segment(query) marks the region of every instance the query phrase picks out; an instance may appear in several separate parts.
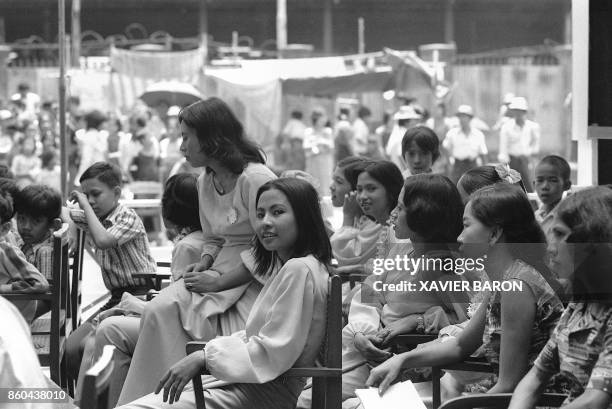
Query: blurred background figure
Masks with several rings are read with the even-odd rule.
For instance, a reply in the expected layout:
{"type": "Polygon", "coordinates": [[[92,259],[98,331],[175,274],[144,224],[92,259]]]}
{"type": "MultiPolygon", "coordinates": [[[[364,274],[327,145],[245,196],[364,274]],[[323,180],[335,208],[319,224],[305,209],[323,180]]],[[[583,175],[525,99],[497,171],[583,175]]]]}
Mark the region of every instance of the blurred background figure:
{"type": "Polygon", "coordinates": [[[500,133],[499,161],[509,163],[511,168],[515,169],[520,172],[528,192],[533,192],[533,187],[531,181],[530,162],[539,154],[540,134],[540,126],[536,122],[526,119],[526,115],[528,110],[528,105],[526,99],[522,97],[514,97],[508,106],[510,112],[511,118],[506,121],[501,128],[500,133]]]}
{"type": "Polygon", "coordinates": [[[305,171],[314,177],[319,182],[318,191],[321,196],[327,195],[329,191],[334,162],[333,152],[334,146],[332,131],[329,126],[328,119],[323,109],[317,108],[311,113],[311,119],[312,127],[306,128],[303,146],[306,158],[305,171]]]}
{"type": "Polygon", "coordinates": [[[440,148],[439,146],[440,154],[438,160],[434,162],[432,169],[433,173],[436,173],[448,176],[450,173],[450,168],[449,153],[443,146],[444,139],[452,126],[452,120],[446,115],[447,111],[445,102],[438,102],[434,108],[432,116],[425,122],[426,126],[433,130],[439,138],[440,148]]]}
{"type": "Polygon", "coordinates": [[[353,127],[350,122],[350,112],[349,108],[343,107],[339,111],[338,120],[334,127],[334,155],[335,163],[339,162],[345,158],[353,155],[354,137],[353,127]]]}
{"type": "Polygon", "coordinates": [[[283,169],[289,167],[292,169],[305,170],[305,154],[303,144],[306,128],[307,128],[303,121],[303,113],[299,110],[293,110],[291,114],[290,118],[281,133],[281,140],[279,145],[281,152],[281,161],[279,164],[283,169]]]}
{"type": "Polygon", "coordinates": [[[371,110],[365,106],[361,106],[358,110],[356,119],[353,124],[353,151],[355,155],[362,155],[366,152],[367,148],[367,140],[370,133],[370,127],[369,123],[371,116],[371,110]]]}
{"type": "Polygon", "coordinates": [[[179,106],[173,106],[168,109],[166,117],[166,133],[162,138],[159,145],[160,145],[161,179],[162,183],[166,181],[172,168],[183,156],[180,151],[180,147],[182,143],[182,139],[179,128],[178,117],[180,110],[179,106]]]}
{"type": "Polygon", "coordinates": [[[393,117],[395,124],[389,138],[385,152],[391,161],[399,167],[403,172],[407,167],[402,157],[402,140],[407,130],[419,124],[422,119],[422,115],[418,114],[412,105],[402,105],[393,117]]]}
{"type": "Polygon", "coordinates": [[[79,145],[80,157],[80,161],[78,170],[74,183],[77,184],[80,177],[86,169],[96,162],[106,160],[108,148],[108,133],[104,128],[104,124],[108,118],[99,110],[92,110],[86,114],[84,118],[85,122],[85,128],[76,132],[76,138],[79,145]]]}
{"type": "Polygon", "coordinates": [[[473,108],[469,105],[459,105],[456,115],[459,120],[459,126],[451,129],[444,140],[444,147],[449,152],[450,160],[452,165],[451,180],[456,184],[460,177],[467,171],[474,167],[481,165],[486,161],[487,150],[484,133],[474,127],[471,123],[474,116],[473,108]]]}

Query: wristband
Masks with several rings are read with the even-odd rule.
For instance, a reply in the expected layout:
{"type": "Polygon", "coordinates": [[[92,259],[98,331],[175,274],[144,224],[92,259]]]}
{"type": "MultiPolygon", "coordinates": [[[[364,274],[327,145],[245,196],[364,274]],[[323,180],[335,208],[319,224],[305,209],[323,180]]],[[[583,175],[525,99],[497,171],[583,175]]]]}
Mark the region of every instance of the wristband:
{"type": "Polygon", "coordinates": [[[417,317],[417,324],[416,329],[415,331],[420,334],[424,333],[425,327],[424,323],[424,319],[422,315],[421,315],[417,317]]]}

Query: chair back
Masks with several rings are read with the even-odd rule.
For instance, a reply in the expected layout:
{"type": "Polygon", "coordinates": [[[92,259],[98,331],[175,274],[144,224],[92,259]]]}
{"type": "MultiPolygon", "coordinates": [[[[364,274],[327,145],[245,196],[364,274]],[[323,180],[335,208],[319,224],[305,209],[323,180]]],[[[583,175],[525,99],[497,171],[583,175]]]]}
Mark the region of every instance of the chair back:
{"type": "Polygon", "coordinates": [[[326,328],[326,333],[322,351],[322,361],[325,367],[338,368],[342,368],[341,350],[342,352],[341,337],[337,335],[342,333],[342,309],[341,286],[342,282],[340,276],[334,275],[329,278],[328,286],[327,305],[326,328]]]}
{"type": "Polygon", "coordinates": [[[100,358],[86,373],[83,384],[83,388],[81,392],[81,409],[108,409],[108,397],[111,378],[114,367],[113,356],[115,347],[111,345],[106,345],[100,358]]]}
{"type": "MultiPolygon", "coordinates": [[[[439,409],[468,409],[484,407],[493,408],[507,408],[512,398],[512,393],[499,393],[497,394],[476,394],[464,396],[452,399],[444,403],[439,409]]],[[[562,394],[552,394],[545,393],[538,400],[537,406],[558,407],[563,403],[567,396],[562,394]]]]}
{"type": "Polygon", "coordinates": [[[82,275],[85,239],[85,231],[77,228],[77,234],[75,246],[72,252],[72,262],[70,266],[71,272],[70,308],[70,313],[72,324],[72,328],[75,329],[81,324],[81,305],[82,299],[81,295],[82,275]]]}

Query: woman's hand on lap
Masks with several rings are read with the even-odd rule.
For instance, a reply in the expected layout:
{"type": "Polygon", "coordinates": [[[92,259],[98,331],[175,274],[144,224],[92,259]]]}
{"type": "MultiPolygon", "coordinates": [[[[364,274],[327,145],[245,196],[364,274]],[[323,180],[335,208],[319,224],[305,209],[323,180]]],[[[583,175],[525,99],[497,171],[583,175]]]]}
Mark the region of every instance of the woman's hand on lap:
{"type": "Polygon", "coordinates": [[[364,357],[369,362],[373,362],[377,363],[385,360],[392,356],[390,352],[379,349],[375,344],[381,340],[375,335],[367,336],[361,333],[357,333],[354,338],[354,343],[355,347],[364,357]]]}
{"type": "Polygon", "coordinates": [[[162,378],[155,390],[156,395],[164,388],[163,401],[171,404],[178,401],[184,388],[205,366],[205,359],[203,351],[197,351],[187,356],[171,367],[162,378]]]}
{"type": "Polygon", "coordinates": [[[189,272],[184,275],[184,280],[186,288],[190,291],[198,293],[216,292],[219,288],[218,283],[219,274],[210,269],[205,271],[189,272]]]}

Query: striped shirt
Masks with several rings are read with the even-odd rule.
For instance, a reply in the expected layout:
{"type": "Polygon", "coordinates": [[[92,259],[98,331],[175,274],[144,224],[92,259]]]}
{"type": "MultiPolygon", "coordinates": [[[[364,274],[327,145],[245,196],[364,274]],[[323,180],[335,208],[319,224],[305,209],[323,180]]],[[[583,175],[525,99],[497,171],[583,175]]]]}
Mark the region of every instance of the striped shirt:
{"type": "MultiPolygon", "coordinates": [[[[146,280],[132,278],[132,274],[154,274],[156,270],[156,264],[151,254],[147,234],[141,219],[132,209],[119,204],[101,223],[106,229],[117,241],[117,245],[111,248],[105,249],[95,248],[95,258],[101,268],[104,284],[110,290],[132,287],[146,286],[146,280]]],[[[86,227],[83,223],[78,223],[79,227],[86,227]]]]}
{"type": "Polygon", "coordinates": [[[4,241],[0,241],[0,292],[5,293],[11,292],[28,293],[41,293],[48,290],[49,284],[45,277],[31,264],[26,260],[25,256],[20,249],[4,241]]]}
{"type": "Polygon", "coordinates": [[[53,237],[50,232],[41,242],[30,244],[23,244],[21,248],[28,262],[32,264],[48,279],[52,279],[53,265],[53,237]]]}

